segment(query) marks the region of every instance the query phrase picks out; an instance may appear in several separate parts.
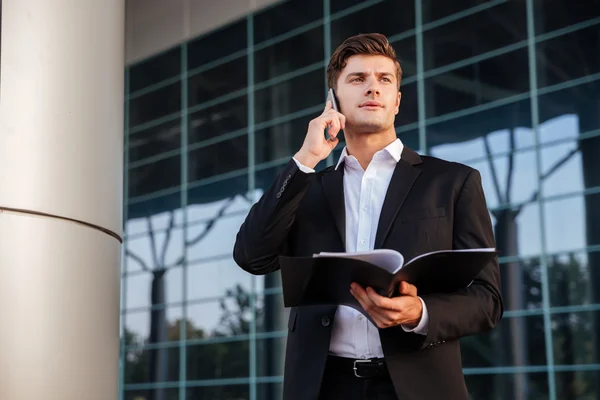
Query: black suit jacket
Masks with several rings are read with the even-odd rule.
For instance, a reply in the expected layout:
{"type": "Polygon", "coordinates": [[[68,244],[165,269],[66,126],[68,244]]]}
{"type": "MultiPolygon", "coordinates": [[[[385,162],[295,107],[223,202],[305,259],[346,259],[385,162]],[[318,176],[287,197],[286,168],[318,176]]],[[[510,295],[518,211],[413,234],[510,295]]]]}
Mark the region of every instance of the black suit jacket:
{"type": "MultiPolygon", "coordinates": [[[[383,205],[376,235],[375,248],[387,248],[400,251],[408,260],[422,253],[438,250],[486,247],[495,247],[492,228],[478,171],[464,165],[420,155],[405,147],[393,174],[383,205]]],[[[462,370],[459,338],[490,330],[498,324],[503,314],[498,264],[496,260],[486,266],[470,287],[453,294],[429,295],[422,296],[428,310],[430,319],[427,336],[406,332],[400,327],[379,330],[384,354],[399,400],[469,399],[462,370]]],[[[234,250],[234,259],[241,268],[253,274],[264,274],[279,270],[278,255],[307,256],[324,251],[345,251],[345,211],[343,191],[343,166],[309,174],[301,172],[291,159],[272,186],[252,208],[238,234],[234,250]]],[[[284,380],[284,400],[317,400],[329,347],[331,329],[337,306],[311,306],[290,309],[284,380]]]]}

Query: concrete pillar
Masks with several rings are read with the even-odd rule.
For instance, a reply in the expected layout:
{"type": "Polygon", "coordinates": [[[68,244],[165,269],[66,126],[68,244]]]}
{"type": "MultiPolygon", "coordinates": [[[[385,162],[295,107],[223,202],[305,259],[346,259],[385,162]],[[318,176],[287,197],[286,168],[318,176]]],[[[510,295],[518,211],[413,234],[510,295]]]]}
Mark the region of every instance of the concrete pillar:
{"type": "Polygon", "coordinates": [[[122,218],[124,26],[124,0],[3,0],[2,7],[0,105],[0,400],[115,400],[118,396],[120,267],[122,218]]]}

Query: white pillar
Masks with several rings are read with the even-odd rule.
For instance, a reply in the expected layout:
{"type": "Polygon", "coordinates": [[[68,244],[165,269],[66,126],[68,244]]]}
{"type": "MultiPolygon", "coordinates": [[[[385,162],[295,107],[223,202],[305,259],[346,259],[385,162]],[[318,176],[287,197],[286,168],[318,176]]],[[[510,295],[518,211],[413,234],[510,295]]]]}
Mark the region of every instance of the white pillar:
{"type": "Polygon", "coordinates": [[[110,400],[118,397],[120,275],[122,217],[124,26],[124,0],[3,0],[2,5],[0,108],[0,400],[110,400]]]}

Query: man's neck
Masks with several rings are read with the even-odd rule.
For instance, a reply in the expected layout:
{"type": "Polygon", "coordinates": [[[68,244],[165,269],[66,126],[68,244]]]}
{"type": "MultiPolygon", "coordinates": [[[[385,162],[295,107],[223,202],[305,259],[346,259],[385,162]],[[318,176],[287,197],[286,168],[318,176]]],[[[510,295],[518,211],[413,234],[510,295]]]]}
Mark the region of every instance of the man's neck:
{"type": "Polygon", "coordinates": [[[348,154],[353,156],[357,159],[363,170],[366,170],[375,153],[385,148],[397,139],[395,129],[391,129],[380,133],[365,133],[353,134],[349,132],[344,134],[348,154]]]}

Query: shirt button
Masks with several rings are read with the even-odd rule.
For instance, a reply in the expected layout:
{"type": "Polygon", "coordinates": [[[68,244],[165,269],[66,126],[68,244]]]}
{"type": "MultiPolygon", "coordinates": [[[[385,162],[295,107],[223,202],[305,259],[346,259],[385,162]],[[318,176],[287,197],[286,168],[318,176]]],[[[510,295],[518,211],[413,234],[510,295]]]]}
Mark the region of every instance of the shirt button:
{"type": "Polygon", "coordinates": [[[362,209],[365,211],[367,211],[368,207],[367,206],[363,206],[362,209]]]}
{"type": "Polygon", "coordinates": [[[366,240],[363,239],[363,241],[362,239],[360,243],[364,245],[365,243],[366,245],[366,240]]]}
{"type": "Polygon", "coordinates": [[[330,325],[330,318],[326,316],[324,316],[323,318],[322,316],[321,322],[322,326],[326,327],[330,325]]]}

